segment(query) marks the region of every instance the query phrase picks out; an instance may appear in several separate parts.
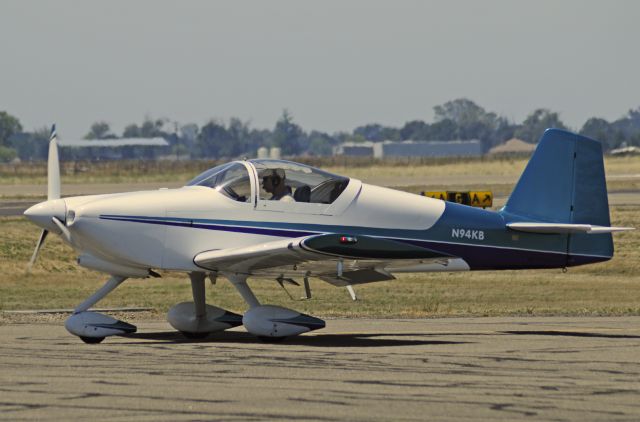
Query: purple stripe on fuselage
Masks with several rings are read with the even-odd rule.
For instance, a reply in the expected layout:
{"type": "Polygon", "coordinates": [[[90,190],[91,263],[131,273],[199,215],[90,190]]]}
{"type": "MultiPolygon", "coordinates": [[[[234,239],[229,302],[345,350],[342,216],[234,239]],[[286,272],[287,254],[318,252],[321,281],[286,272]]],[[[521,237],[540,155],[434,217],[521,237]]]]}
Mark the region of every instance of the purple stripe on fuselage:
{"type": "MultiPolygon", "coordinates": [[[[505,248],[497,246],[466,244],[448,243],[429,240],[413,239],[401,239],[390,237],[383,238],[405,243],[464,259],[472,270],[526,269],[547,268],[559,268],[580,265],[608,260],[608,257],[601,257],[573,255],[568,260],[568,255],[561,253],[530,250],[505,248]]],[[[313,231],[287,230],[257,227],[237,226],[184,222],[126,217],[100,216],[101,219],[149,224],[243,233],[292,238],[326,233],[327,232],[313,231]]]]}
{"type": "Polygon", "coordinates": [[[322,232],[315,232],[297,231],[275,229],[252,227],[228,226],[224,225],[206,224],[187,222],[182,222],[158,220],[141,219],[131,218],[119,218],[100,216],[101,219],[116,221],[134,222],[148,224],[182,227],[233,232],[246,233],[290,238],[324,233],[322,232]]]}

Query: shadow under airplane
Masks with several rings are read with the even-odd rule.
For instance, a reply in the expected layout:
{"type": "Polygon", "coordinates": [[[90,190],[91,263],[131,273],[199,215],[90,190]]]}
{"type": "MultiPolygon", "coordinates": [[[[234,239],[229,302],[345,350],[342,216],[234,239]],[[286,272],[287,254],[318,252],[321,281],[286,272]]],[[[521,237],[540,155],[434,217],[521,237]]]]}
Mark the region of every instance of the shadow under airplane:
{"type": "Polygon", "coordinates": [[[558,336],[579,337],[602,338],[607,338],[614,339],[618,338],[623,339],[640,339],[640,336],[635,335],[617,334],[607,334],[599,333],[581,332],[563,331],[551,330],[517,330],[513,331],[506,331],[500,332],[504,334],[527,335],[535,335],[558,336]]]}
{"type": "MultiPolygon", "coordinates": [[[[470,342],[462,341],[430,340],[415,339],[429,335],[422,333],[350,333],[348,334],[332,334],[291,337],[284,340],[287,345],[300,345],[316,347],[385,347],[404,346],[437,345],[468,344],[470,342]]],[[[125,338],[165,343],[262,343],[264,342],[249,333],[241,332],[227,332],[215,333],[203,339],[189,339],[174,331],[133,333],[120,336],[125,338]]]]}

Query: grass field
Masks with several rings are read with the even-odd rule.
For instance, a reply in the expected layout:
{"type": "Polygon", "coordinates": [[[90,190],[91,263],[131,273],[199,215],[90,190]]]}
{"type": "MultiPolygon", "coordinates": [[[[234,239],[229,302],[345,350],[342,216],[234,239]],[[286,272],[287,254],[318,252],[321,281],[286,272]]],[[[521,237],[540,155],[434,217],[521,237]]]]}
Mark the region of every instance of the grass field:
{"type": "MultiPolygon", "coordinates": [[[[331,286],[319,280],[311,280],[314,297],[311,301],[291,301],[273,280],[254,280],[250,282],[263,303],[277,304],[319,316],[366,317],[420,317],[498,315],[640,315],[640,230],[615,234],[616,256],[609,262],[570,269],[566,274],[559,270],[444,273],[401,275],[397,280],[355,287],[360,299],[353,303],[345,289],[331,286]]],[[[40,230],[21,217],[0,218],[0,310],[72,308],[101,286],[106,276],[77,267],[72,249],[55,236],[50,236],[32,273],[27,276],[25,269],[40,230]]],[[[129,280],[97,305],[103,307],[139,306],[153,308],[152,318],[160,317],[175,303],[191,300],[190,285],[185,274],[164,274],[162,279],[129,280]]],[[[227,280],[220,279],[214,288],[207,288],[208,302],[240,313],[247,307],[227,280]]],[[[640,207],[633,206],[612,207],[612,225],[640,226],[640,207]]],[[[302,295],[302,289],[292,286],[290,290],[294,296],[302,295]]],[[[0,324],[12,320],[7,314],[0,314],[0,324]]]]}

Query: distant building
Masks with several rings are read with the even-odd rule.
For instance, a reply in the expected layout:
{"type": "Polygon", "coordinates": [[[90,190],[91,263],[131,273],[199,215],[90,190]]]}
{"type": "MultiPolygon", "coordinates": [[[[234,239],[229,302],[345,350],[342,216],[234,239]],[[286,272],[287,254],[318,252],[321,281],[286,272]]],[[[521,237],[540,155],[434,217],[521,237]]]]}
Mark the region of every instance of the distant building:
{"type": "Polygon", "coordinates": [[[109,160],[126,159],[157,159],[168,154],[170,149],[169,143],[163,138],[158,137],[156,138],[131,138],[88,140],[57,140],[61,151],[61,157],[64,159],[89,159],[94,160],[105,159],[109,160]]]}
{"type": "Polygon", "coordinates": [[[625,146],[609,151],[609,154],[614,155],[636,155],[640,154],[640,147],[632,146],[625,146]]]}
{"type": "Polygon", "coordinates": [[[378,155],[374,151],[375,144],[381,144],[379,143],[368,141],[363,142],[346,142],[339,145],[334,148],[334,155],[358,156],[359,157],[372,157],[378,155]]]}
{"type": "Polygon", "coordinates": [[[537,145],[529,143],[517,138],[512,138],[502,144],[496,146],[489,150],[489,155],[504,154],[521,154],[532,153],[535,149],[537,145]]]}
{"type": "Polygon", "coordinates": [[[364,142],[346,142],[336,147],[334,151],[334,155],[341,155],[379,158],[420,157],[440,157],[463,156],[482,156],[482,145],[480,140],[473,140],[439,141],[407,141],[397,142],[393,141],[375,142],[368,141],[364,142]]]}

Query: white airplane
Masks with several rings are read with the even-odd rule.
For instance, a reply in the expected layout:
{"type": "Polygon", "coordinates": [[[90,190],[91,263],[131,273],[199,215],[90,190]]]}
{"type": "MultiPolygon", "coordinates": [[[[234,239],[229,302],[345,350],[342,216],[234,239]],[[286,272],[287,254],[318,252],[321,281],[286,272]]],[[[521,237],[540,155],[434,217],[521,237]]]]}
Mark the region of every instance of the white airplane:
{"type": "Polygon", "coordinates": [[[136,326],[88,310],[128,278],[159,277],[158,271],[176,271],[189,273],[194,301],[177,304],[168,311],[168,323],[188,337],[199,337],[240,325],[259,338],[276,340],[325,327],[323,320],[282,307],[261,304],[246,282],[248,277],[276,280],[281,284],[302,278],[309,298],[308,277],[316,277],[337,286],[346,286],[354,298],[353,285],[393,279],[395,273],[412,272],[560,268],[608,260],[614,255],[611,232],[629,229],[610,226],[601,143],[556,128],[547,130],[504,208],[497,212],[475,208],[376,186],[293,162],[274,160],[235,161],[207,170],[181,188],[125,193],[61,198],[55,125],[51,135],[48,166],[48,200],[31,207],[23,214],[43,230],[31,260],[31,267],[48,232],[56,233],[77,251],[79,265],[111,275],[106,284],[77,307],[65,325],[68,331],[88,343],[98,343],[108,336],[135,332],[136,326]],[[213,281],[220,275],[231,281],[250,308],[242,316],[205,303],[205,281],[208,276],[213,281]]]}

